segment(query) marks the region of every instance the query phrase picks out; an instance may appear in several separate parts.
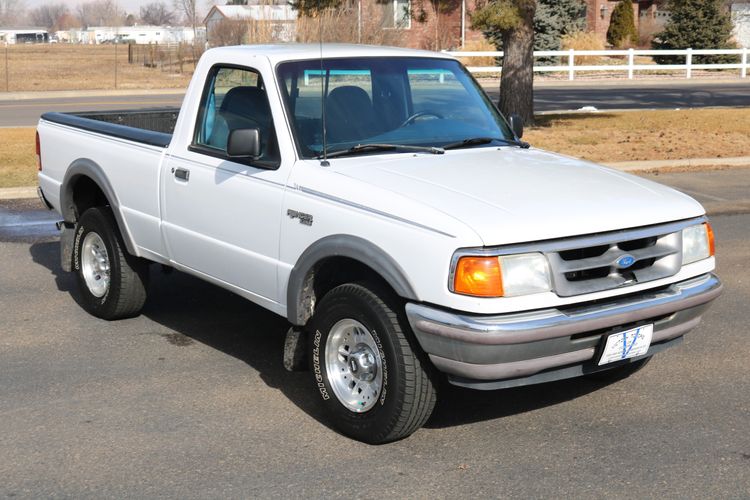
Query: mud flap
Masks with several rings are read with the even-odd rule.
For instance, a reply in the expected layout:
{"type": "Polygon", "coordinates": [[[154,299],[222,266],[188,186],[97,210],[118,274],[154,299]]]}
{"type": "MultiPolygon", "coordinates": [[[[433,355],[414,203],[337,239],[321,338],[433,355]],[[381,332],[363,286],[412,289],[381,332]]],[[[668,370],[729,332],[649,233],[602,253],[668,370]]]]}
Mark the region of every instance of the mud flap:
{"type": "Polygon", "coordinates": [[[291,372],[300,371],[307,371],[309,368],[307,354],[307,346],[308,338],[305,332],[300,327],[290,327],[286,335],[284,347],[283,365],[286,370],[291,372]]]}
{"type": "Polygon", "coordinates": [[[75,230],[75,225],[65,222],[57,223],[60,232],[60,246],[61,266],[64,272],[72,272],[72,264],[75,230]]]}

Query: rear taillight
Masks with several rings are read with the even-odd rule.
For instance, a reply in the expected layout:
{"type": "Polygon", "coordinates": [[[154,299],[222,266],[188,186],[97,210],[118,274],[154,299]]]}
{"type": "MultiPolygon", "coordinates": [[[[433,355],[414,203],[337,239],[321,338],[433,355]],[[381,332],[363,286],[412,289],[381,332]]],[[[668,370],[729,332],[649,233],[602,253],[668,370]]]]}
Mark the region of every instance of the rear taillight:
{"type": "Polygon", "coordinates": [[[37,165],[38,171],[42,171],[41,151],[40,144],[40,140],[38,131],[37,130],[35,139],[36,145],[36,149],[37,165]]]}

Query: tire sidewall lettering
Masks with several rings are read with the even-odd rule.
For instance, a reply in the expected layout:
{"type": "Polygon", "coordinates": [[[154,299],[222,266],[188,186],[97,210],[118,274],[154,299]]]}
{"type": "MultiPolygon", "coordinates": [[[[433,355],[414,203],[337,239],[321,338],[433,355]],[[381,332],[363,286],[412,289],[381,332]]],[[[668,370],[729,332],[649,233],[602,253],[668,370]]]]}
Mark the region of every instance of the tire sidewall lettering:
{"type": "Polygon", "coordinates": [[[81,241],[84,231],[85,233],[85,229],[80,223],[76,232],[75,240],[74,245],[74,267],[76,271],[80,271],[80,251],[81,241]]]}
{"type": "Polygon", "coordinates": [[[388,385],[388,371],[387,358],[384,350],[383,345],[375,329],[371,329],[370,333],[374,340],[378,349],[381,360],[381,363],[383,375],[383,383],[379,400],[380,405],[383,406],[385,404],[386,400],[388,385]]]}
{"type": "Polygon", "coordinates": [[[326,401],[331,400],[327,390],[323,373],[321,368],[320,357],[320,346],[322,337],[322,333],[316,329],[313,340],[312,358],[313,362],[313,372],[317,386],[323,400],[326,401]]]}

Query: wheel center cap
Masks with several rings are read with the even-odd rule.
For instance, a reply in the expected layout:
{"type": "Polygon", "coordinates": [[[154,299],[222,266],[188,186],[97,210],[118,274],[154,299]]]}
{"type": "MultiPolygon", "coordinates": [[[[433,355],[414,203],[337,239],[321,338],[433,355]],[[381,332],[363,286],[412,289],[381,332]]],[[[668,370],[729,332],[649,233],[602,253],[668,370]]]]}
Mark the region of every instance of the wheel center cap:
{"type": "Polygon", "coordinates": [[[375,379],[377,368],[373,354],[369,347],[365,345],[359,345],[349,354],[349,365],[352,375],[362,381],[368,382],[375,379]]]}

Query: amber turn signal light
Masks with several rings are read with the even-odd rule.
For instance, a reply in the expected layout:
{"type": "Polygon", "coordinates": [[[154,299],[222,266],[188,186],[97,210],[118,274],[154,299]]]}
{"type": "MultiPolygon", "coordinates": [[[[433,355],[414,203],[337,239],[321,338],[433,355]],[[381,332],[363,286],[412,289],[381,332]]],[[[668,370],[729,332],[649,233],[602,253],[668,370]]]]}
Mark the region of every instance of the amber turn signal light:
{"type": "Polygon", "coordinates": [[[454,292],[461,294],[484,297],[499,297],[503,296],[502,276],[498,256],[490,257],[480,257],[466,256],[460,258],[456,265],[454,280],[454,292]]]}
{"type": "Polygon", "coordinates": [[[709,255],[714,257],[715,253],[715,246],[714,233],[710,223],[705,223],[705,224],[707,235],[709,250],[709,255]]]}

